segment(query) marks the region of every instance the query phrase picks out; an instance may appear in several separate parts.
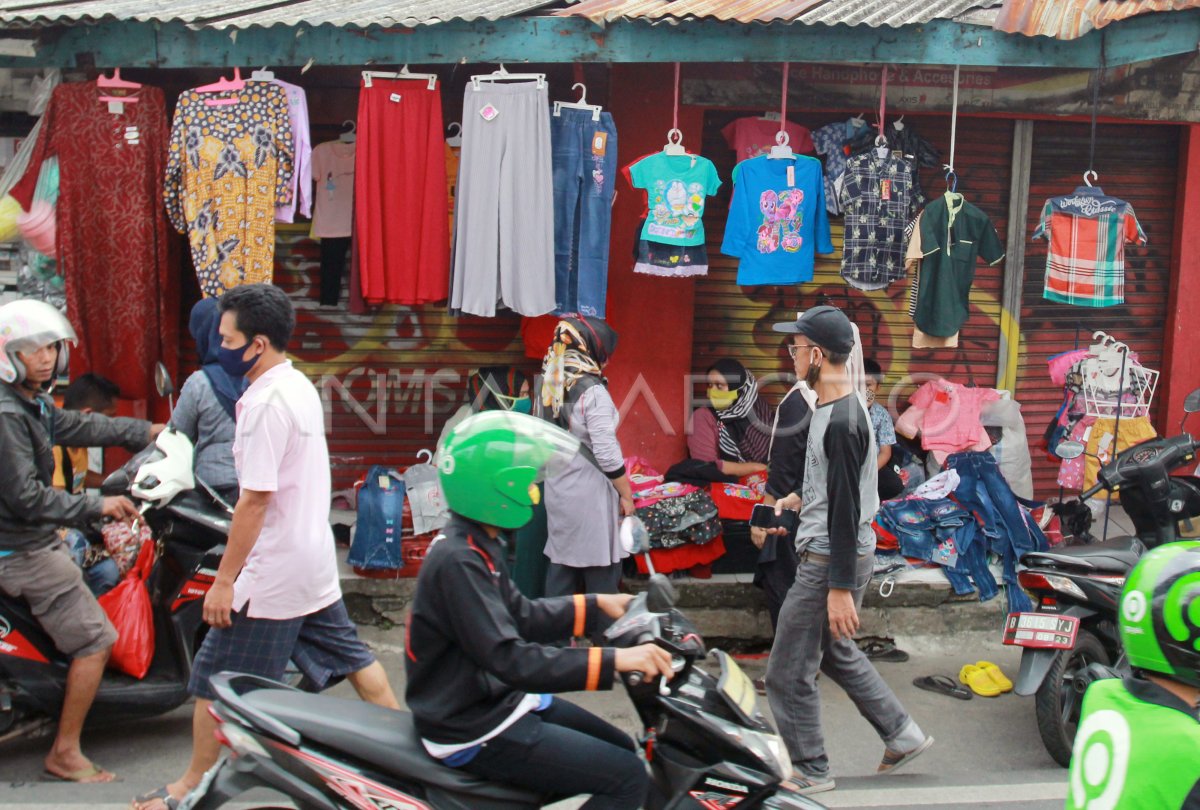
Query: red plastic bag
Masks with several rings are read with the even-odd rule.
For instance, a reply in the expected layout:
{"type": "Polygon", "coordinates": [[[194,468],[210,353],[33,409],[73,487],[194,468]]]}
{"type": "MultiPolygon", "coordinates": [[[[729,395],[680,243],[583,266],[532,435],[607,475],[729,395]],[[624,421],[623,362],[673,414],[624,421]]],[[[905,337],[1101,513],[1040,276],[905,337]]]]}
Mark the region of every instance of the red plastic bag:
{"type": "Polygon", "coordinates": [[[99,597],[98,601],[118,632],[118,638],[112,650],[108,665],[137,679],[143,678],[149,670],[154,653],[154,629],[150,598],[146,581],[153,566],[155,555],[153,541],[146,541],[142,545],[136,562],[121,582],[111,590],[99,597]]]}

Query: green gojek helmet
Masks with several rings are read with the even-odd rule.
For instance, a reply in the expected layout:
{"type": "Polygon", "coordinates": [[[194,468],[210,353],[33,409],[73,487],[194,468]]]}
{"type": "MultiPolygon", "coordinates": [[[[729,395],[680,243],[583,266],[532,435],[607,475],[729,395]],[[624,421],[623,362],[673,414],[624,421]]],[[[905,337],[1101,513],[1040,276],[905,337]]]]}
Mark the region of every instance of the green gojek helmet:
{"type": "Polygon", "coordinates": [[[466,418],[451,430],[439,448],[436,459],[441,486],[449,509],[468,519],[505,529],[520,528],[532,518],[532,506],[537,503],[539,495],[536,483],[563,470],[579,451],[580,440],[564,430],[538,417],[510,411],[485,411],[466,418]]]}
{"type": "Polygon", "coordinates": [[[1185,683],[1200,687],[1200,541],[1186,541],[1164,545],[1146,553],[1130,573],[1123,592],[1119,614],[1120,635],[1131,666],[1171,677],[1185,683]]]}

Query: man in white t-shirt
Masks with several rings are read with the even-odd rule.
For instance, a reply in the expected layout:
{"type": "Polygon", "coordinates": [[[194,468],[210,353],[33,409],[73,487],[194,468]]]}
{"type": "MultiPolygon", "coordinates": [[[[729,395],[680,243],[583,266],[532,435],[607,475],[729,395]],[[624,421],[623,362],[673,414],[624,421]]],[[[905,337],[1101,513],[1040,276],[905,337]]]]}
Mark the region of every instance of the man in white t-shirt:
{"type": "Polygon", "coordinates": [[[331,481],[321,398],[310,381],[287,360],[284,352],[295,325],[294,308],[282,290],[266,283],[236,287],[221,298],[219,363],[233,376],[243,375],[250,384],[237,404],[234,454],[241,490],[225,551],[214,582],[204,600],[203,619],[212,626],[195,658],[188,690],[196,696],[192,761],[182,779],[136,798],[137,810],[168,808],[194,788],[219,755],[215,721],[207,711],[213,696],[209,681],[213,674],[229,670],[280,679],[290,659],[318,690],[345,676],[363,699],[388,708],[400,708],[382,667],[359,638],[342,601],[329,516],[331,481]]]}

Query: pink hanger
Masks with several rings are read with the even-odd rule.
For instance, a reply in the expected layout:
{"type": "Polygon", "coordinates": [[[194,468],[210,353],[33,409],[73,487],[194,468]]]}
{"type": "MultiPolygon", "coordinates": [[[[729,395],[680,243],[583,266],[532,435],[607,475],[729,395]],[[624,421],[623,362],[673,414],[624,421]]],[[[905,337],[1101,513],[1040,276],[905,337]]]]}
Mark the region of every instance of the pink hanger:
{"type": "MultiPolygon", "coordinates": [[[[240,69],[235,66],[233,79],[227,79],[222,77],[216,82],[195,88],[194,91],[200,93],[216,93],[236,91],[242,90],[245,86],[240,74],[240,69]]],[[[212,106],[239,104],[238,98],[213,98],[205,100],[205,104],[212,106]]]]}
{"type": "MultiPolygon", "coordinates": [[[[97,77],[96,84],[99,89],[112,89],[136,91],[140,89],[143,85],[139,83],[122,79],[120,73],[120,68],[116,67],[111,78],[101,74],[97,77]]],[[[107,103],[136,103],[138,99],[137,95],[117,96],[108,94],[99,96],[99,101],[107,103]]]]}

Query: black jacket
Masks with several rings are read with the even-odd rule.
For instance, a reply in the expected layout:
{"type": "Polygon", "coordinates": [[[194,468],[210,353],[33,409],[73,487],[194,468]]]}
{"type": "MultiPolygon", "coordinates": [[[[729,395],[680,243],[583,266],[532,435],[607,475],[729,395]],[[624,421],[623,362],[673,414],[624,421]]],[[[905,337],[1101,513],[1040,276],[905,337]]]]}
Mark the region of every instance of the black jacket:
{"type": "Polygon", "coordinates": [[[102,499],[97,495],[73,494],[53,487],[54,458],[52,449],[55,444],[67,446],[121,446],[138,451],[148,443],[150,423],[143,420],[105,416],[58,409],[49,396],[40,395],[33,401],[25,399],[11,385],[0,383],[0,483],[0,551],[31,551],[48,546],[57,539],[56,529],[63,525],[78,524],[101,517],[102,499]]]}
{"type": "Polygon", "coordinates": [[[512,713],[527,693],[550,693],[611,688],[615,677],[615,650],[611,648],[558,648],[546,644],[591,633],[600,614],[594,595],[528,600],[518,591],[505,566],[503,542],[489,537],[479,525],[454,515],[430,549],[420,569],[413,607],[406,626],[406,702],[421,738],[447,745],[471,742],[496,728],[512,713]]]}

